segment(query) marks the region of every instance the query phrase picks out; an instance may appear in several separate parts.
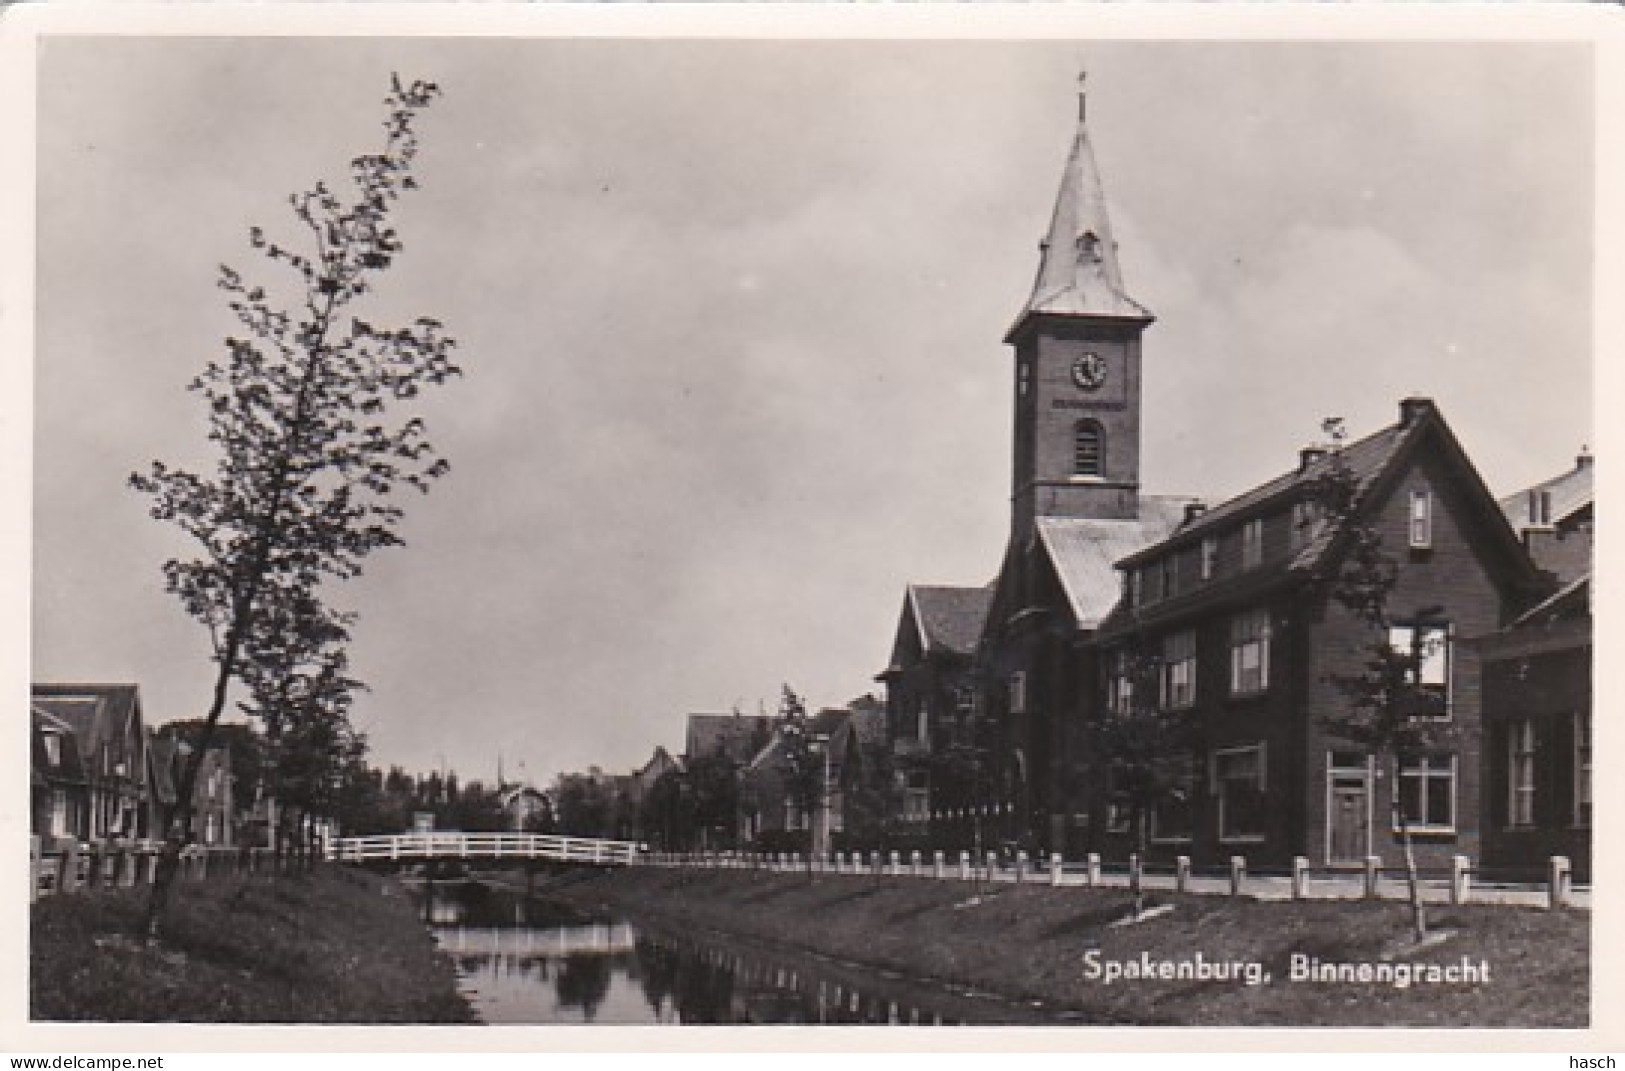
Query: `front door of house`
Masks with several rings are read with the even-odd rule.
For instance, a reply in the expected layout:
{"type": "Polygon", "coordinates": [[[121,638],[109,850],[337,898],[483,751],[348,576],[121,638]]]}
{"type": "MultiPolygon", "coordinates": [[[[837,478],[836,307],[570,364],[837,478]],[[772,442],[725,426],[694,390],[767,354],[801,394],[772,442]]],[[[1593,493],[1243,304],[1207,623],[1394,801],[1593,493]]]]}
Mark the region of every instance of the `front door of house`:
{"type": "Polygon", "coordinates": [[[1362,775],[1334,775],[1330,789],[1330,815],[1329,862],[1333,864],[1357,864],[1363,862],[1370,850],[1370,815],[1368,779],[1362,775]]]}

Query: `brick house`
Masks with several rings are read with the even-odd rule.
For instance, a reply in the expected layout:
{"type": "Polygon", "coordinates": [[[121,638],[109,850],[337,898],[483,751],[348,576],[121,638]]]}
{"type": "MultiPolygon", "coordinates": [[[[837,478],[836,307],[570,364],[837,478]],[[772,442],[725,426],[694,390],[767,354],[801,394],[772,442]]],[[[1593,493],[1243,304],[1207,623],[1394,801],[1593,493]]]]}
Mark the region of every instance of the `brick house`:
{"type": "MultiPolygon", "coordinates": [[[[212,847],[228,847],[238,842],[240,834],[238,809],[236,805],[229,746],[212,746],[203,756],[194,785],[190,834],[192,843],[212,847]]],[[[186,761],[192,752],[191,745],[178,739],[172,731],[160,730],[153,734],[148,747],[151,797],[154,804],[152,830],[160,831],[177,799],[186,761]]]]}
{"type": "Polygon", "coordinates": [[[844,709],[826,708],[806,718],[805,729],[815,761],[821,763],[812,809],[805,809],[793,793],[782,722],[778,723],[770,740],[740,773],[740,840],[770,851],[791,850],[824,852],[843,849],[864,838],[866,822],[884,822],[883,807],[865,807],[872,795],[884,794],[888,764],[880,760],[887,746],[884,709],[873,701],[861,699],[844,709]]]}
{"type": "Polygon", "coordinates": [[[1577,456],[1574,469],[1501,499],[1500,506],[1538,567],[1549,572],[1561,583],[1566,584],[1591,574],[1593,553],[1594,506],[1594,460],[1587,450],[1577,456]]]}
{"type": "Polygon", "coordinates": [[[74,821],[75,834],[84,840],[129,839],[154,836],[150,820],[145,727],[138,687],[133,684],[35,684],[32,688],[32,709],[49,717],[49,725],[61,727],[57,736],[64,744],[71,740],[78,748],[78,772],[84,781],[83,815],[74,821]]]}
{"type": "MultiPolygon", "coordinates": [[[[1189,790],[1153,816],[1153,844],[1162,852],[1213,862],[1238,853],[1267,865],[1284,865],[1300,854],[1318,865],[1356,865],[1371,854],[1397,863],[1390,803],[1396,796],[1410,822],[1422,865],[1445,865],[1453,854],[1478,855],[1481,846],[1482,694],[1478,651],[1464,640],[1496,632],[1543,591],[1543,581],[1436,406],[1423,398],[1402,401],[1399,422],[1347,447],[1343,456],[1362,486],[1362,512],[1398,565],[1398,582],[1390,597],[1391,644],[1426,649],[1420,672],[1423,686],[1437,687],[1450,730],[1448,743],[1396,770],[1327,733],[1322,719],[1347,708],[1348,697],[1330,678],[1359,669],[1369,633],[1329,596],[1325,579],[1335,576],[1344,540],[1314,517],[1305,486],[1329,462],[1321,451],[1305,449],[1295,470],[1211,509],[1195,512],[1169,537],[1121,560],[1125,597],[1099,634],[1101,674],[1096,716],[1108,716],[1129,685],[1119,673],[1130,651],[1151,655],[1157,665],[1156,704],[1193,710],[1199,725],[1199,753],[1191,756],[1189,790]]],[[[1097,784],[1091,786],[1091,842],[1125,852],[1127,830],[1112,825],[1097,784]]]]}
{"type": "Polygon", "coordinates": [[[1539,877],[1553,854],[1570,858],[1577,881],[1591,880],[1592,810],[1592,647],[1591,567],[1592,463],[1583,453],[1573,471],[1501,501],[1540,568],[1565,581],[1561,589],[1502,630],[1477,638],[1473,645],[1483,666],[1484,772],[1483,868],[1487,876],[1512,880],[1539,877]]]}
{"type": "Polygon", "coordinates": [[[993,587],[907,586],[887,668],[874,678],[886,685],[886,731],[902,793],[900,819],[908,827],[924,831],[937,815],[969,804],[952,784],[932,784],[933,761],[955,744],[972,744],[976,741],[974,659],[993,594],[993,587]]]}

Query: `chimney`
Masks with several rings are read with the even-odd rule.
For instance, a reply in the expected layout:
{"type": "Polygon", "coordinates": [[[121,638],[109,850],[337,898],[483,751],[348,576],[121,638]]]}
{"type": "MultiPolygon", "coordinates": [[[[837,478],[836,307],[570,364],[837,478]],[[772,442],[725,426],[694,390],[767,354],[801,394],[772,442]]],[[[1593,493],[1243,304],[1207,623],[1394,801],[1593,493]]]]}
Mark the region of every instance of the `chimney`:
{"type": "Polygon", "coordinates": [[[1412,396],[1404,399],[1400,402],[1400,427],[1407,428],[1411,426],[1420,418],[1434,409],[1434,403],[1430,398],[1412,396]]]}
{"type": "Polygon", "coordinates": [[[1576,459],[1576,469],[1581,470],[1586,469],[1592,466],[1594,459],[1592,454],[1587,446],[1582,446],[1581,450],[1576,459]]]}
{"type": "Polygon", "coordinates": [[[1207,508],[1205,504],[1201,502],[1192,502],[1186,504],[1184,508],[1184,524],[1188,525],[1192,523],[1204,514],[1207,508]]]}
{"type": "Polygon", "coordinates": [[[1300,463],[1299,472],[1306,472],[1310,466],[1326,458],[1328,451],[1326,447],[1320,446],[1311,446],[1300,449],[1300,463]]]}

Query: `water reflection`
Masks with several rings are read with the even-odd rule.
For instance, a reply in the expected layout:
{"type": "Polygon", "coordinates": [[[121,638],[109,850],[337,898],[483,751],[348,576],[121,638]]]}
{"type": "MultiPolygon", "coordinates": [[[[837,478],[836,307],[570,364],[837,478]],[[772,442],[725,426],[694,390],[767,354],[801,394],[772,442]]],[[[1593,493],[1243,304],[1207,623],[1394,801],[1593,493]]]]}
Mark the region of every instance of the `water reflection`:
{"type": "Polygon", "coordinates": [[[545,1023],[686,1024],[937,1024],[956,1021],[893,991],[902,987],[878,977],[855,982],[852,969],[788,964],[725,949],[688,937],[642,932],[623,919],[585,919],[575,910],[556,903],[505,895],[475,883],[438,889],[428,912],[436,938],[457,965],[463,986],[483,1021],[495,1024],[545,1023]]]}

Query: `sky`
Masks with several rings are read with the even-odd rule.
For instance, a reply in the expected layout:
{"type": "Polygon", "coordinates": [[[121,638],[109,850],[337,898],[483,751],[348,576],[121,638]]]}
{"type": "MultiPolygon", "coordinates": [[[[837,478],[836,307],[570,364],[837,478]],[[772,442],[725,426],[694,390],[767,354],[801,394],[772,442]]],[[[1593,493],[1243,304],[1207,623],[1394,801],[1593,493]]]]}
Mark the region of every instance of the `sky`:
{"type": "Polygon", "coordinates": [[[374,320],[434,315],[458,338],[464,374],[422,407],[452,475],[407,504],[406,547],[383,552],[332,601],[359,611],[353,665],[370,687],[355,710],[377,763],[489,779],[498,766],[542,785],[561,769],[633,769],[658,745],[680,750],[687,713],[772,710],[786,682],[817,708],[879,689],[907,582],[981,585],[997,571],[1008,529],[1012,361],[1000,340],[1027,297],[1077,114],[1077,73],[1088,67],[1088,116],[1129,293],[1158,316],[1145,336],[1142,489],[1221,500],[1288,469],[1330,414],[1359,435],[1391,422],[1404,395],[1432,396],[1497,495],[1563,472],[1592,437],[1593,67],[1585,44],[1039,41],[728,41],[537,39],[83,37],[42,40],[38,75],[32,637],[35,681],[137,681],[150,723],[202,714],[212,678],[204,634],[161,589],[160,563],[190,549],[124,483],[150,460],[206,467],[201,410],[184,388],[234,326],[213,283],[218,264],[270,273],[246,246],[249,226],[292,235],[286,199],[376,146],[390,72],[438,81],[445,94],[421,120],[420,190],[398,214],[405,252],[381,284],[374,320]]]}

